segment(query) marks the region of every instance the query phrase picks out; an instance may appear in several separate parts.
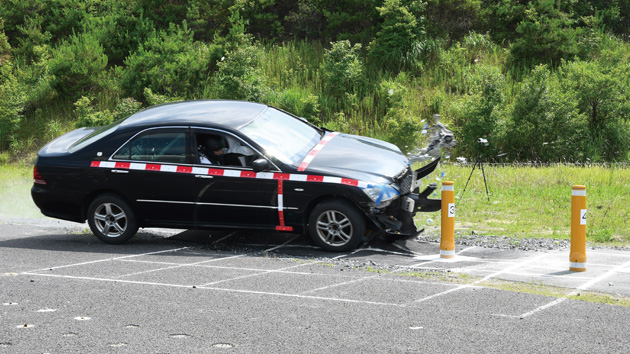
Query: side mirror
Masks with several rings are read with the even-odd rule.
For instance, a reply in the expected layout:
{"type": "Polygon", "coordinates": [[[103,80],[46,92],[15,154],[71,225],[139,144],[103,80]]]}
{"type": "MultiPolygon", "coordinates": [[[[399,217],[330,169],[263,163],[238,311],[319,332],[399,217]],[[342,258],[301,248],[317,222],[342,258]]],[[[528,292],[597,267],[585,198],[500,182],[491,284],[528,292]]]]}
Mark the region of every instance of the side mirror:
{"type": "Polygon", "coordinates": [[[252,164],[253,170],[255,173],[261,172],[268,169],[269,167],[269,161],[263,158],[259,158],[259,159],[254,160],[252,164]]]}

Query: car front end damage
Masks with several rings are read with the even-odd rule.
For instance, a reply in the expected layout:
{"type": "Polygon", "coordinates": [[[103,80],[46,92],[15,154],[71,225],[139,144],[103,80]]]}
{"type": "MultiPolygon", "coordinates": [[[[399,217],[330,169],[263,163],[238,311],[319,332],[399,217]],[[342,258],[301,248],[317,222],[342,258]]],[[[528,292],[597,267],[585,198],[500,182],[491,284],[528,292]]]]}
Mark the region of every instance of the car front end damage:
{"type": "Polygon", "coordinates": [[[416,170],[412,170],[410,166],[395,177],[390,185],[372,186],[363,191],[374,201],[369,207],[366,215],[376,228],[393,240],[414,238],[420,234],[423,230],[418,230],[414,222],[414,216],[419,212],[433,212],[441,210],[441,200],[428,198],[438,186],[434,183],[430,184],[420,193],[419,181],[434,171],[441,159],[437,158],[430,163],[416,170]]]}

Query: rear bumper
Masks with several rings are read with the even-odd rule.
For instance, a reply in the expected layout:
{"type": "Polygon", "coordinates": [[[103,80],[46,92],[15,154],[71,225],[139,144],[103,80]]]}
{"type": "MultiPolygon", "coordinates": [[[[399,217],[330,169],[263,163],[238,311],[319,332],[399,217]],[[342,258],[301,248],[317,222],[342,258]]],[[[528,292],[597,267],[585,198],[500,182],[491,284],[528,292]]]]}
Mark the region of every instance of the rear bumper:
{"type": "Polygon", "coordinates": [[[45,216],[82,223],[85,221],[81,206],[71,202],[67,195],[53,192],[46,188],[36,184],[35,183],[31,189],[31,195],[33,200],[36,205],[45,216]]]}

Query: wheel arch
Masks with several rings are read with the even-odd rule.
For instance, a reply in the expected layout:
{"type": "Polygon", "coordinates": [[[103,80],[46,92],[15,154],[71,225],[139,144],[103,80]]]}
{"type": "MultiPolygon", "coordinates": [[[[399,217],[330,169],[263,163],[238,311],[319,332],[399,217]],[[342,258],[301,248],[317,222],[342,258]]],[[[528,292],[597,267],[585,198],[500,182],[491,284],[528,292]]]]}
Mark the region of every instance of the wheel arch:
{"type": "Polygon", "coordinates": [[[142,224],[142,220],[138,219],[138,213],[136,209],[136,204],[130,200],[122,194],[113,190],[103,189],[98,189],[86,195],[82,203],[81,209],[82,217],[83,221],[87,220],[87,215],[90,204],[98,197],[106,194],[113,195],[120,198],[125,201],[132,210],[136,216],[138,224],[142,224]]]}

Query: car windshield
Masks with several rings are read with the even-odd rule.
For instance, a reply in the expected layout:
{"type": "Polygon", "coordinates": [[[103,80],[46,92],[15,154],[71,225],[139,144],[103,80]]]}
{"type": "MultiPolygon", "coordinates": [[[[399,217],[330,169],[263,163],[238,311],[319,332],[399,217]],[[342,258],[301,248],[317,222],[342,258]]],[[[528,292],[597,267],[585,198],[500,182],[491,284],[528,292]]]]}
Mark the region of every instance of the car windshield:
{"type": "Polygon", "coordinates": [[[292,116],[278,110],[272,108],[268,108],[259,116],[239,129],[243,133],[254,141],[259,145],[269,154],[286,164],[297,165],[305,158],[307,154],[321,139],[321,132],[316,128],[299,120],[292,116]]]}

